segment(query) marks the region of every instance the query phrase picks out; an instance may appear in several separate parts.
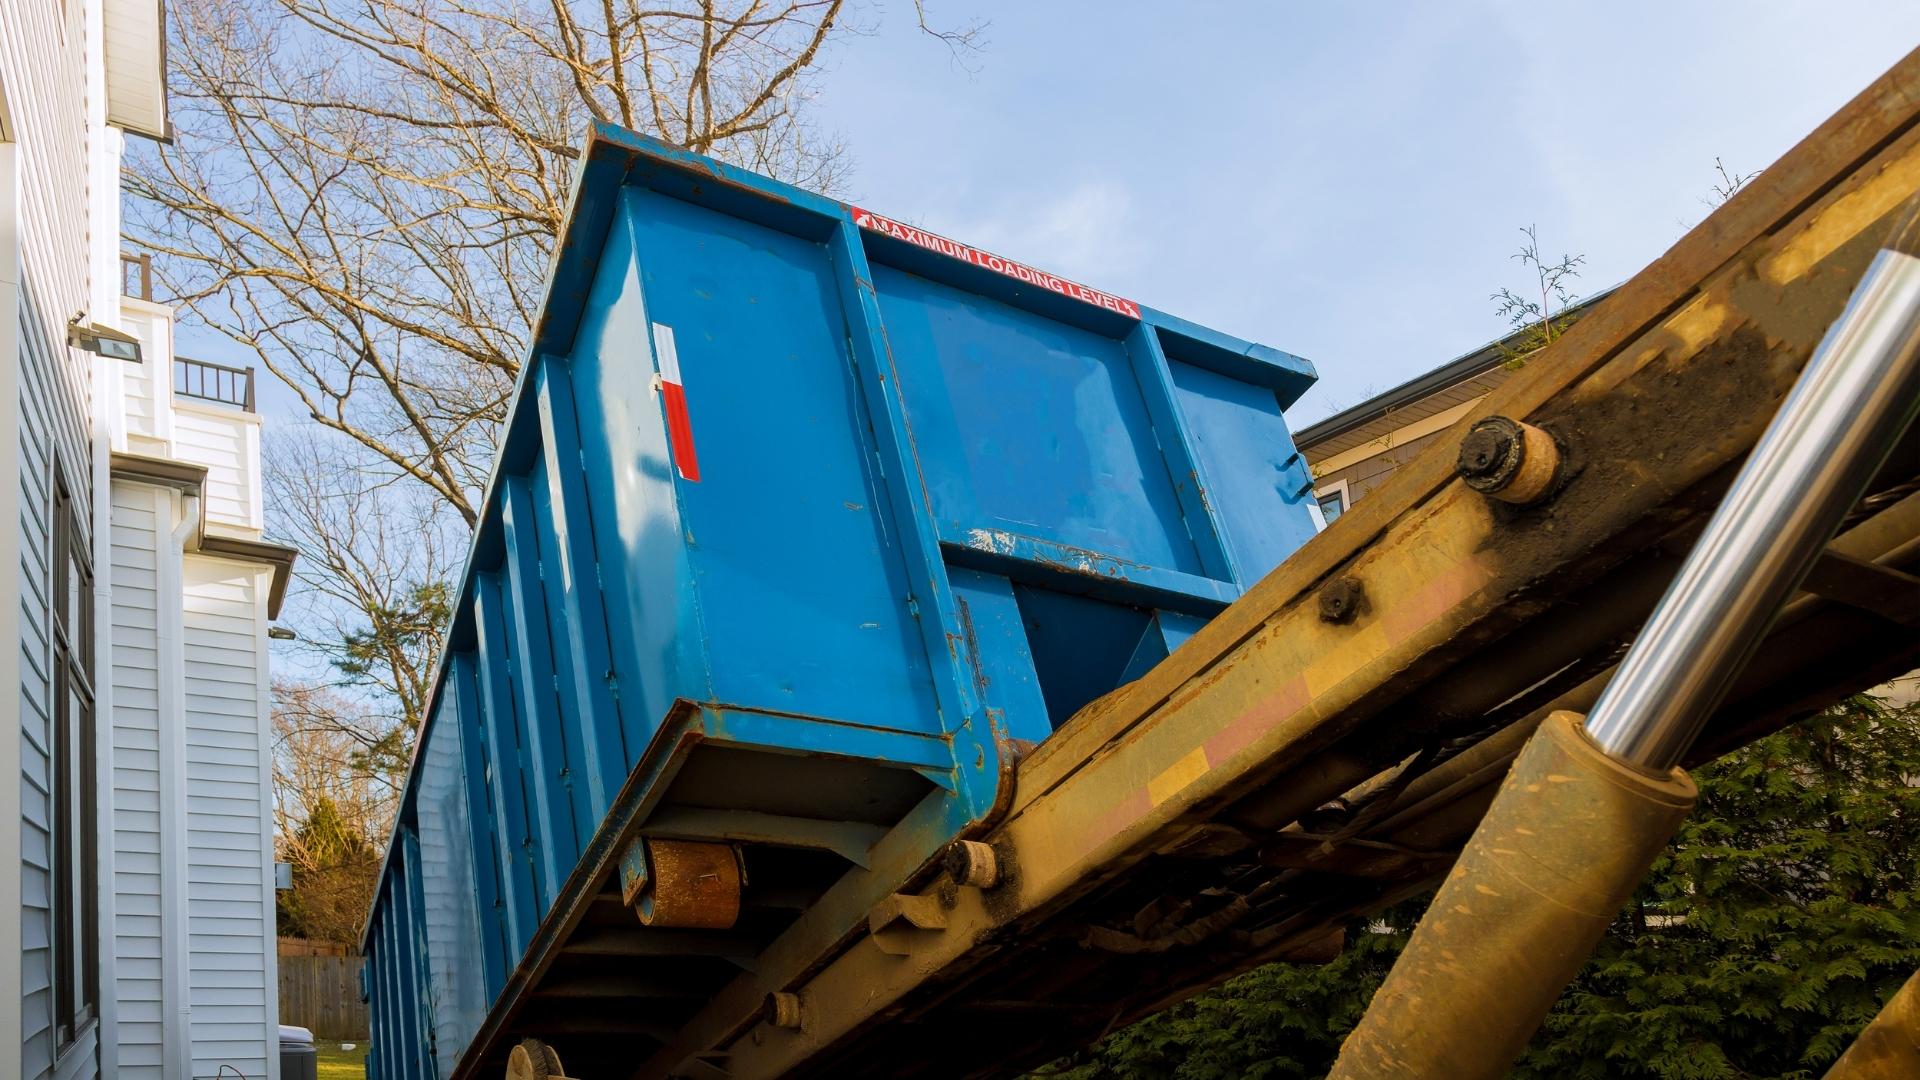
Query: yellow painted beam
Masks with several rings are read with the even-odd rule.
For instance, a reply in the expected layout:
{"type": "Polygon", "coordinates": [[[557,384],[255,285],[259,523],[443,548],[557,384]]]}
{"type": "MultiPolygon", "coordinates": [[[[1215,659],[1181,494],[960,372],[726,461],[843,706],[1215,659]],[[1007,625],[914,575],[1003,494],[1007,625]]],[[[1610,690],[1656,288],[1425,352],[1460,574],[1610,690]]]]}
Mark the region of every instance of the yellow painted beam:
{"type": "Polygon", "coordinates": [[[855,1048],[862,1030],[938,1002],[934,990],[1011,955],[1004,943],[1041,926],[1266,781],[1356,731],[1372,714],[1484,645],[1520,631],[1555,601],[1705,510],[1695,494],[1750,448],[1874,251],[1889,213],[1920,190],[1920,53],[1913,54],[1553,344],[1550,353],[1472,407],[1470,418],[1499,414],[1540,424],[1568,443],[1572,477],[1544,506],[1523,511],[1493,504],[1452,477],[1454,447],[1436,444],[1362,501],[1143,678],[1091,705],[1021,763],[1011,811],[989,836],[1006,879],[992,891],[921,882],[947,909],[945,929],[920,931],[904,956],[854,934],[808,956],[807,942],[783,938],[640,1070],[661,1078],[695,1054],[724,1050],[731,1077],[774,1077],[804,1070],[818,1055],[855,1048]],[[1369,604],[1352,622],[1321,621],[1315,592],[1336,574],[1363,582],[1369,604]],[[772,990],[799,995],[799,1028],[759,1023],[752,1009],[772,990]]]}

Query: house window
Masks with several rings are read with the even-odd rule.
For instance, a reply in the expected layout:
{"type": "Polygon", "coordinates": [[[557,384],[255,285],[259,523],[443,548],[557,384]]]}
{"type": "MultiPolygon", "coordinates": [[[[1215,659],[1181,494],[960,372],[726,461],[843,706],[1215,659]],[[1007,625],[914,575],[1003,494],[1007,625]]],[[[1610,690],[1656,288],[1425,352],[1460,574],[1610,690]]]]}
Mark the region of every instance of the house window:
{"type": "Polygon", "coordinates": [[[1325,492],[1316,494],[1318,506],[1325,521],[1330,524],[1342,514],[1346,507],[1346,489],[1342,487],[1325,492]]]}
{"type": "Polygon", "coordinates": [[[52,788],[54,840],[52,856],[53,894],[50,898],[54,956],[53,985],[57,1044],[62,1047],[76,1040],[96,1013],[98,964],[90,952],[96,939],[97,850],[93,674],[94,648],[93,578],[89,555],[70,492],[56,466],[53,514],[54,715],[52,788]]]}

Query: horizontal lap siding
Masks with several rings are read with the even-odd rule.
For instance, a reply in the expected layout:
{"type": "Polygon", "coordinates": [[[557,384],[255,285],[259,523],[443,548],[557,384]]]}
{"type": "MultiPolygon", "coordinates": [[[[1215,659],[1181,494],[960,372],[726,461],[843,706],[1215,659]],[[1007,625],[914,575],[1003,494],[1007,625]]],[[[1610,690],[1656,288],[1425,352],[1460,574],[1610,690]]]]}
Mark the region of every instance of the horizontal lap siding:
{"type": "Polygon", "coordinates": [[[1383,448],[1379,454],[1348,466],[1316,477],[1316,488],[1325,493],[1342,479],[1348,483],[1348,504],[1352,504],[1385,481],[1388,476],[1446,434],[1443,430],[1383,448]]]}
{"type": "Polygon", "coordinates": [[[127,435],[128,451],[144,454],[165,454],[162,442],[166,433],[161,430],[157,394],[167,392],[167,387],[158,380],[171,377],[170,365],[163,361],[173,355],[170,319],[138,304],[123,302],[121,327],[142,340],[147,359],[144,363],[124,365],[119,371],[119,395],[123,428],[127,435]]]}
{"type": "Polygon", "coordinates": [[[113,590],[112,642],[113,680],[112,750],[114,771],[113,825],[115,992],[118,1007],[117,1048],[108,1051],[123,1079],[162,1077],[163,1035],[160,806],[158,611],[159,492],[142,484],[115,483],[113,490],[111,585],[113,590]]]}
{"type": "Polygon", "coordinates": [[[208,471],[204,488],[207,517],[210,522],[251,528],[258,526],[248,433],[249,423],[237,411],[219,410],[217,406],[206,412],[176,403],[173,421],[174,453],[180,459],[206,466],[208,471]]]}
{"type": "MultiPolygon", "coordinates": [[[[50,682],[49,560],[51,475],[56,450],[65,467],[77,507],[91,506],[86,359],[64,345],[65,322],[88,305],[88,167],[82,34],[76,17],[80,4],[0,2],[0,72],[16,145],[19,260],[19,356],[0,359],[17,367],[18,401],[0,404],[17,410],[18,475],[0,482],[17,484],[19,519],[1,526],[15,531],[20,599],[18,618],[20,680],[16,710],[20,781],[20,1035],[19,1075],[33,1080],[54,1074],[51,985],[50,682]]],[[[83,1047],[64,1061],[61,1075],[93,1075],[96,1056],[83,1047]]]]}
{"type": "Polygon", "coordinates": [[[191,1036],[195,1076],[211,1076],[228,1064],[250,1077],[267,1075],[270,1032],[277,1036],[277,1018],[271,1015],[274,939],[267,895],[271,858],[263,840],[263,822],[270,811],[270,793],[263,784],[262,761],[270,746],[260,703],[261,604],[262,570],[231,562],[188,556],[185,561],[184,647],[187,714],[185,775],[187,782],[187,925],[190,953],[191,1036]]]}

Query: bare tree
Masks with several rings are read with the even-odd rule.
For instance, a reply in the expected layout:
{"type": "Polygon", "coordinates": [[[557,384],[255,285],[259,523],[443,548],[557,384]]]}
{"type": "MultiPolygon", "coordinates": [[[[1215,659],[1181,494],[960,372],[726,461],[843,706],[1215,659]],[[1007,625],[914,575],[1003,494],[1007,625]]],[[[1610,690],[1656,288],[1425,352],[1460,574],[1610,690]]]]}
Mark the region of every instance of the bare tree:
{"type": "Polygon", "coordinates": [[[338,692],[295,683],[277,682],[273,688],[273,775],[277,857],[293,866],[293,889],[278,896],[283,933],[337,942],[354,942],[377,883],[381,847],[398,798],[398,776],[384,763],[387,720],[369,712],[365,704],[338,692]]]}
{"type": "Polygon", "coordinates": [[[274,741],[275,819],[278,832],[290,838],[321,807],[330,803],[352,834],[373,845],[382,840],[392,805],[400,795],[400,777],[374,763],[388,721],[351,696],[296,681],[276,680],[272,688],[274,741]]]}
{"type": "MultiPolygon", "coordinates": [[[[317,663],[304,689],[332,688],[369,709],[402,756],[421,719],[449,600],[446,581],[473,523],[496,436],[529,336],[587,122],[609,121],[818,190],[835,192],[846,174],[844,147],[808,121],[819,64],[837,39],[869,29],[878,9],[855,0],[231,0],[171,0],[169,53],[173,143],[132,150],[127,169],[129,241],[153,253],[159,280],[186,317],[238,341],[296,395],[314,430],[270,447],[270,528],[302,549],[300,627],[317,663]]],[[[916,1],[918,24],[961,57],[975,46],[979,27],[936,31],[916,1]]]]}
{"type": "MultiPolygon", "coordinates": [[[[823,48],[848,26],[846,0],[556,0],[178,0],[169,47],[176,141],[132,158],[132,240],[155,253],[163,280],[195,317],[242,343],[298,395],[314,421],[359,442],[398,475],[424,485],[471,525],[493,435],[521,359],[555,234],[561,224],[583,124],[613,121],[808,186],[832,191],[844,175],[844,150],[809,126],[804,109],[823,48]]],[[[955,49],[970,46],[972,29],[943,35],[955,49]]]]}
{"type": "MultiPolygon", "coordinates": [[[[432,669],[444,634],[451,598],[448,581],[465,534],[432,498],[379,466],[379,461],[358,445],[327,432],[310,430],[277,433],[270,441],[271,460],[266,489],[276,531],[290,537],[301,555],[295,564],[300,586],[296,601],[305,639],[299,649],[315,670],[310,681],[372,700],[390,730],[415,732],[423,718],[431,688],[432,669]]],[[[405,754],[404,737],[393,752],[405,754]]]]}

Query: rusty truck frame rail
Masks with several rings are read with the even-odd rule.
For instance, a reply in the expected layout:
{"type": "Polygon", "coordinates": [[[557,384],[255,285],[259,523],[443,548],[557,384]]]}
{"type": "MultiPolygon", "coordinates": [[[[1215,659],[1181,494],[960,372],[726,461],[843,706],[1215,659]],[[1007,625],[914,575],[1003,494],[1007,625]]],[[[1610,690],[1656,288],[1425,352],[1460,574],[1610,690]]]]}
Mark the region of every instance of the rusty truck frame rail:
{"type": "MultiPolygon", "coordinates": [[[[1920,189],[1920,53],[1912,54],[1569,330],[1432,447],[1302,549],[1147,675],[1094,703],[1018,764],[1012,804],[983,836],[999,872],[988,889],[891,857],[885,842],[722,989],[633,1072],[635,1076],[995,1075],[1045,1060],[1238,972],[1281,957],[1327,958],[1346,922],[1425,891],[1444,873],[1519,746],[1550,709],[1587,707],[1877,248],[1892,214],[1920,189]],[[1565,456],[1557,490],[1539,505],[1518,508],[1486,497],[1455,476],[1454,446],[1469,424],[1492,415],[1527,421],[1553,434],[1565,456]]],[[[1920,615],[1892,589],[1920,557],[1920,496],[1884,485],[1857,510],[1708,728],[1691,761],[1708,759],[1920,663],[1920,615]]],[[[556,910],[510,994],[529,993],[582,914],[556,910]]],[[[603,876],[631,820],[614,816],[578,873],[603,876]]],[[[475,1045],[515,1035],[509,1007],[475,1045]]],[[[1920,473],[1911,435],[1895,464],[1920,473]]]]}

